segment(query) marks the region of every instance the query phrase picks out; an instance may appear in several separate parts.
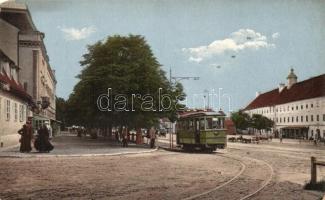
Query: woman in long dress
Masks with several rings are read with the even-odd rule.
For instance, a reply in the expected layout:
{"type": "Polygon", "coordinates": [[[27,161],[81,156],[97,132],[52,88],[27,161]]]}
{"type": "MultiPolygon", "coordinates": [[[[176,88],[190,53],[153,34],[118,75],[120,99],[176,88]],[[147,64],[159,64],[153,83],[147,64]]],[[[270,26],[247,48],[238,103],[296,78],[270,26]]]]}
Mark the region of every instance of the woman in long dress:
{"type": "Polygon", "coordinates": [[[18,132],[21,136],[20,141],[20,152],[30,152],[32,149],[31,145],[31,141],[33,136],[32,129],[30,121],[27,121],[23,126],[18,132]]]}
{"type": "Polygon", "coordinates": [[[50,152],[54,148],[52,144],[50,143],[49,138],[49,132],[46,126],[44,124],[38,131],[37,139],[35,141],[34,145],[36,149],[40,152],[50,152]]]}

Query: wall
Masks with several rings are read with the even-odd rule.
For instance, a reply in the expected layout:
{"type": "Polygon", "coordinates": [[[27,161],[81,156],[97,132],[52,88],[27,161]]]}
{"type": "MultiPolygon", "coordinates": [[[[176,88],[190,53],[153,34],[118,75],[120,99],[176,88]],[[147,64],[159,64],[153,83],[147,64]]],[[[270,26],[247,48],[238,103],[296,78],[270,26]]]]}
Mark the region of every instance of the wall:
{"type": "Polygon", "coordinates": [[[6,92],[2,90],[0,90],[0,143],[2,143],[4,147],[19,144],[19,140],[20,136],[17,132],[22,126],[26,121],[27,117],[27,113],[26,108],[27,108],[26,103],[6,92]],[[6,108],[7,110],[7,105],[6,101],[9,100],[10,102],[10,118],[11,119],[7,120],[7,115],[6,108]],[[17,117],[15,120],[15,103],[17,106],[17,117]],[[20,106],[23,106],[23,111],[20,118],[20,106]]]}
{"type": "Polygon", "coordinates": [[[0,48],[17,66],[18,58],[18,43],[17,45],[18,32],[19,30],[15,27],[11,25],[5,21],[1,19],[0,20],[0,28],[1,26],[0,33],[0,48]]]}
{"type": "Polygon", "coordinates": [[[312,131],[315,135],[316,130],[319,129],[321,134],[321,137],[325,137],[325,121],[323,118],[325,114],[325,97],[320,97],[316,98],[287,103],[270,107],[266,107],[255,109],[248,111],[249,115],[256,114],[260,114],[265,116],[274,121],[278,130],[283,127],[298,126],[305,126],[309,127],[308,137],[312,136],[312,131]],[[306,116],[308,116],[308,121],[306,121],[306,116]],[[319,120],[316,119],[318,114],[319,120]],[[303,120],[300,120],[302,116],[303,120]],[[298,121],[296,120],[298,116],[298,121]]]}
{"type": "Polygon", "coordinates": [[[20,35],[19,40],[20,40],[19,47],[20,56],[19,57],[20,65],[21,69],[20,74],[21,81],[24,85],[25,81],[27,84],[27,91],[33,98],[35,102],[43,100],[40,98],[45,96],[50,98],[50,106],[46,109],[41,111],[40,115],[48,118],[55,119],[55,89],[56,85],[55,81],[52,76],[52,72],[48,62],[46,51],[42,40],[43,36],[41,32],[28,32],[20,35]]]}

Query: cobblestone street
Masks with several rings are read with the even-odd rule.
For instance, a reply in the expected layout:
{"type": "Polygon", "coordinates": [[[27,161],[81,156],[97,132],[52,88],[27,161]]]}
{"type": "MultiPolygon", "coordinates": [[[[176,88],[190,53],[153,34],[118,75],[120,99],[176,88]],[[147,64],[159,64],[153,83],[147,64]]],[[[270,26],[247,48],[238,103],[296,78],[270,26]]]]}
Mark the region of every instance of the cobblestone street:
{"type": "MultiPolygon", "coordinates": [[[[325,161],[325,155],[322,149],[304,147],[304,152],[296,151],[297,147],[285,144],[281,146],[269,144],[250,144],[228,143],[228,148],[212,154],[196,153],[187,153],[180,151],[170,151],[160,150],[149,153],[109,156],[118,152],[138,152],[151,150],[145,145],[138,147],[132,144],[128,148],[122,149],[120,145],[113,142],[66,136],[53,139],[56,150],[48,154],[39,154],[35,153],[25,154],[18,153],[16,148],[1,152],[0,165],[0,194],[0,198],[5,199],[121,199],[180,199],[196,197],[193,199],[239,199],[254,192],[263,185],[267,183],[266,187],[253,196],[252,199],[320,199],[323,193],[312,191],[307,191],[302,189],[304,183],[310,179],[310,156],[313,155],[320,159],[325,161]],[[266,164],[270,164],[274,171],[271,182],[267,182],[272,172],[266,164]]],[[[325,170],[320,168],[318,179],[325,178],[325,170]]],[[[166,144],[167,138],[159,138],[159,144],[166,144]]]]}

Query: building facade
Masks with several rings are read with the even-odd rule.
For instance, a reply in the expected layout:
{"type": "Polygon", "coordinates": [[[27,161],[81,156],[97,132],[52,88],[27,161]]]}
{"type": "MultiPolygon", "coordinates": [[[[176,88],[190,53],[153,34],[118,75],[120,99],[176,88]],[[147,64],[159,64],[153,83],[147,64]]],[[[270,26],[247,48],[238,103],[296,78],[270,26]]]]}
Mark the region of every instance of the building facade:
{"type": "Polygon", "coordinates": [[[299,82],[298,83],[298,78],[295,74],[293,69],[291,69],[290,73],[287,77],[287,85],[281,84],[275,89],[261,94],[257,94],[257,97],[243,110],[252,116],[254,114],[260,114],[274,121],[274,127],[272,131],[276,134],[282,134],[283,137],[292,138],[316,139],[325,138],[325,74],[321,75],[299,82]]]}
{"type": "MultiPolygon", "coordinates": [[[[13,145],[18,143],[20,137],[17,132],[22,126],[26,121],[26,120],[31,113],[31,110],[36,106],[33,101],[31,96],[25,91],[22,85],[19,80],[19,71],[20,69],[17,65],[17,49],[13,48],[8,48],[8,44],[17,44],[17,41],[14,40],[15,35],[17,32],[15,28],[0,19],[0,88],[0,147],[8,146],[13,145]],[[9,33],[14,37],[4,40],[5,37],[9,33]]],[[[17,40],[17,34],[16,37],[17,40]]]]}
{"type": "Polygon", "coordinates": [[[8,1],[0,4],[0,49],[7,58],[3,60],[10,60],[10,66],[15,66],[18,70],[10,70],[5,73],[9,78],[14,80],[20,88],[23,91],[31,98],[34,105],[31,109],[26,109],[26,114],[32,116],[34,128],[36,129],[47,121],[51,124],[55,124],[55,101],[56,83],[55,74],[50,65],[49,60],[43,40],[45,35],[39,31],[37,29],[33,22],[31,15],[25,4],[18,3],[14,1],[8,1]]]}

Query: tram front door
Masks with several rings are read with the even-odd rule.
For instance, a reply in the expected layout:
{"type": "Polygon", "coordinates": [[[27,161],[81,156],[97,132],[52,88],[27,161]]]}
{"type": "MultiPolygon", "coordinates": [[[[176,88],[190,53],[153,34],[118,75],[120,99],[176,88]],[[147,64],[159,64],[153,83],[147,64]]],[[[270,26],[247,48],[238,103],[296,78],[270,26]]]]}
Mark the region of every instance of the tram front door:
{"type": "Polygon", "coordinates": [[[195,143],[198,144],[200,143],[200,123],[199,119],[195,119],[195,143]]]}

